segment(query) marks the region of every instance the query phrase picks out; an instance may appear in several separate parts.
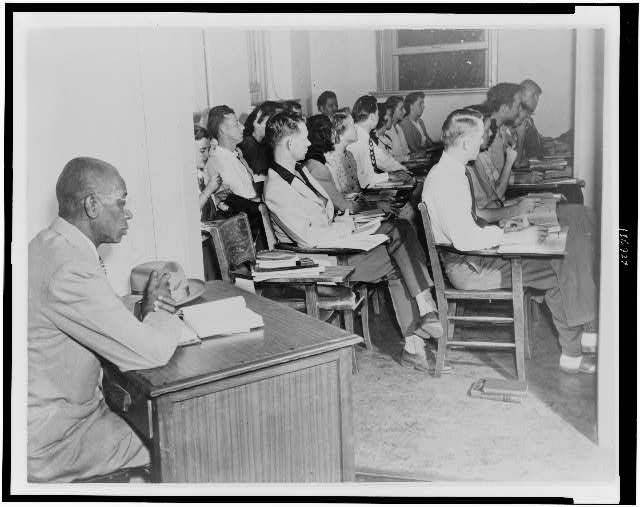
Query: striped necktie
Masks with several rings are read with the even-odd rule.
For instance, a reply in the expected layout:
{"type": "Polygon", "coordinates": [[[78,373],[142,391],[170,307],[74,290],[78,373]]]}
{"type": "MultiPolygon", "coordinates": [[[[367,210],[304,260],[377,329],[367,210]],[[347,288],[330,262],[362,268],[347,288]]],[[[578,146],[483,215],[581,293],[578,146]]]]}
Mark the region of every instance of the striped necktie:
{"type": "Polygon", "coordinates": [[[375,173],[380,173],[385,172],[378,168],[375,155],[374,146],[374,142],[370,135],[369,140],[369,153],[373,169],[375,173]]]}
{"type": "Polygon", "coordinates": [[[106,266],[101,256],[99,256],[99,263],[101,268],[105,275],[106,276],[108,276],[108,272],[107,271],[106,266]]]}

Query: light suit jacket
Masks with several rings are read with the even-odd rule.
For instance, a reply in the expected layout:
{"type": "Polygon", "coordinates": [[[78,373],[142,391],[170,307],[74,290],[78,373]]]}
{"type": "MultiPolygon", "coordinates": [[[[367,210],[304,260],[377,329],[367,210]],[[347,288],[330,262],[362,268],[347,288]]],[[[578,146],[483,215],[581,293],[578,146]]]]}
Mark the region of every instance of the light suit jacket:
{"type": "Polygon", "coordinates": [[[404,117],[399,124],[404,134],[409,150],[412,152],[418,151],[427,147],[431,146],[433,142],[428,135],[425,124],[421,118],[417,120],[426,138],[426,143],[422,144],[422,137],[420,133],[408,116],[404,117]]]}
{"type": "Polygon", "coordinates": [[[285,242],[293,240],[300,246],[309,247],[322,246],[323,240],[332,240],[350,237],[353,227],[349,224],[334,222],[334,206],[328,194],[323,188],[313,177],[306,168],[302,169],[313,186],[326,200],[326,203],[315,193],[297,176],[285,174],[291,182],[287,181],[272,168],[269,170],[265,184],[263,197],[274,221],[274,231],[278,239],[285,242]]]}
{"type": "Polygon", "coordinates": [[[107,359],[123,370],[144,369],[163,365],[170,359],[177,345],[177,338],[160,327],[153,327],[153,312],[142,322],[135,318],[112,289],[99,263],[95,247],[81,231],[68,222],[59,217],[29,243],[28,258],[28,473],[30,480],[66,480],[114,471],[139,451],[140,442],[130,428],[121,419],[106,408],[100,387],[102,372],[96,353],[107,359]]]}

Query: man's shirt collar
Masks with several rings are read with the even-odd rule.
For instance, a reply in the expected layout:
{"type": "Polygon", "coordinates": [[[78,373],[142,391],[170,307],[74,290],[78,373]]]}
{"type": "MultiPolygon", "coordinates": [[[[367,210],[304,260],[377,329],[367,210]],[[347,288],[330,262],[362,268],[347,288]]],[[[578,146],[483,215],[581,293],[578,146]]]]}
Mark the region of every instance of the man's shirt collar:
{"type": "Polygon", "coordinates": [[[51,226],[52,229],[66,237],[69,242],[80,249],[90,251],[92,256],[95,258],[96,262],[99,262],[99,255],[93,242],[78,228],[63,218],[58,216],[53,222],[51,226]]]}

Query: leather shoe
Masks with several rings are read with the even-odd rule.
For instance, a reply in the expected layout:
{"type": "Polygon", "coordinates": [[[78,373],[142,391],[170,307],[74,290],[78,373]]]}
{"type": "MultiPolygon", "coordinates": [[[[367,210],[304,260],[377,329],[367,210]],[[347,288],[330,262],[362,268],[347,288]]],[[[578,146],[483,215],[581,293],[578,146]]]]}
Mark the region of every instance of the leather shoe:
{"type": "Polygon", "coordinates": [[[403,348],[400,364],[405,367],[412,368],[422,372],[427,372],[429,368],[426,358],[417,354],[412,354],[407,351],[403,348]]]}
{"type": "Polygon", "coordinates": [[[596,374],[596,362],[594,357],[590,356],[582,356],[579,366],[576,368],[570,368],[560,364],[560,370],[566,373],[571,374],[585,373],[586,374],[596,374]]]}
{"type": "Polygon", "coordinates": [[[420,318],[420,319],[414,332],[421,337],[427,339],[432,338],[440,338],[443,334],[443,328],[440,322],[438,314],[435,312],[430,312],[420,318]]]}

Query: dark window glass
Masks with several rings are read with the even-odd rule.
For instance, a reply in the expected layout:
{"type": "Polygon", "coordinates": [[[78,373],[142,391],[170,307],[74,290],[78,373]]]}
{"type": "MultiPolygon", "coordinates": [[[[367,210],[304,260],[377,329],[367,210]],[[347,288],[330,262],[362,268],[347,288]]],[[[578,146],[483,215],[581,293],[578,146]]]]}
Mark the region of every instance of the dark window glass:
{"type": "Polygon", "coordinates": [[[431,90],[446,89],[479,88],[485,87],[485,70],[486,50],[473,50],[471,51],[464,51],[429,53],[399,56],[399,90],[431,90]]]}
{"type": "Polygon", "coordinates": [[[398,30],[397,35],[397,44],[399,48],[406,47],[425,46],[443,44],[455,44],[484,41],[485,39],[485,30],[452,30],[432,29],[430,30],[398,30]]]}

